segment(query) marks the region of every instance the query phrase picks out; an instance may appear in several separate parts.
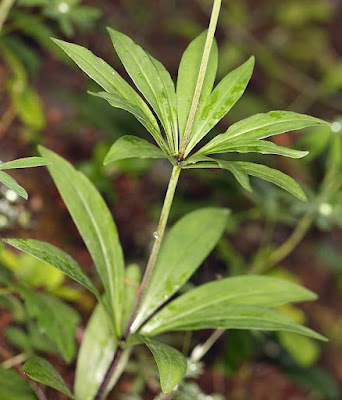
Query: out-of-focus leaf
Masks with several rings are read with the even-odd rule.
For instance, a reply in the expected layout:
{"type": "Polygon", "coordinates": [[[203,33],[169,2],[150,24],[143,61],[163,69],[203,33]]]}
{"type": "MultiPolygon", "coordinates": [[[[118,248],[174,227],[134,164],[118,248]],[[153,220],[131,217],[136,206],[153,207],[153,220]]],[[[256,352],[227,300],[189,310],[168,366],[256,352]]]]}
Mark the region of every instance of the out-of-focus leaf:
{"type": "Polygon", "coordinates": [[[27,127],[36,131],[40,131],[45,125],[45,118],[40,97],[38,95],[31,87],[27,86],[16,96],[13,96],[13,102],[19,117],[21,120],[27,127]]]}
{"type": "Polygon", "coordinates": [[[51,387],[65,394],[70,398],[74,399],[74,397],[68,388],[66,384],[60,375],[50,363],[44,359],[36,356],[31,358],[24,364],[23,369],[26,374],[32,379],[39,382],[51,387]]]}
{"type": "Polygon", "coordinates": [[[132,331],[135,331],[145,319],[164,303],[183,286],[213,249],[222,234],[227,222],[229,211],[225,209],[213,208],[204,208],[190,213],[185,216],[174,225],[164,240],[150,280],[135,320],[132,326],[132,331]]]}
{"type": "Polygon", "coordinates": [[[2,183],[7,187],[12,190],[20,196],[27,200],[28,199],[28,195],[25,189],[16,182],[11,176],[6,173],[2,171],[0,171],[0,182],[2,183]]]}
{"type": "Polygon", "coordinates": [[[124,273],[124,266],[122,250],[119,240],[116,226],[105,202],[93,184],[81,173],[74,169],[72,165],[56,154],[46,148],[40,147],[41,154],[51,162],[48,169],[93,259],[98,272],[105,288],[105,302],[111,316],[113,315],[118,336],[122,333],[120,328],[123,297],[124,273]]]}
{"type": "Polygon", "coordinates": [[[37,400],[37,397],[34,392],[29,385],[27,381],[20,377],[17,372],[12,369],[5,369],[0,366],[0,400],[37,400]]]}
{"type": "Polygon", "coordinates": [[[168,158],[166,154],[161,151],[160,149],[143,139],[131,135],[127,135],[120,138],[113,144],[105,158],[104,163],[106,165],[115,161],[128,158],[168,158]]]}
{"type": "Polygon", "coordinates": [[[125,284],[124,295],[125,301],[123,305],[123,309],[122,326],[124,330],[128,322],[135,302],[138,292],[141,279],[141,272],[139,266],[135,264],[130,264],[132,265],[127,266],[125,270],[125,284]]]}
{"type": "MultiPolygon", "coordinates": [[[[179,67],[177,83],[178,119],[179,117],[179,130],[180,140],[182,140],[189,114],[194,94],[198,76],[203,53],[207,34],[207,31],[204,31],[189,44],[182,57],[179,67]]],[[[216,41],[214,39],[210,53],[205,77],[193,126],[196,126],[210,95],[214,82],[216,74],[218,58],[218,53],[216,41]]]]}
{"type": "Polygon", "coordinates": [[[0,170],[12,169],[21,168],[27,168],[32,167],[45,166],[49,164],[49,162],[43,158],[41,157],[26,157],[28,158],[24,158],[18,159],[3,163],[0,163],[0,170]]]}
{"type": "Polygon", "coordinates": [[[142,337],[143,340],[152,353],[157,364],[160,376],[160,380],[162,391],[169,394],[184,376],[187,370],[187,361],[185,357],[177,350],[167,345],[154,340],[149,339],[145,337],[142,337]]]}

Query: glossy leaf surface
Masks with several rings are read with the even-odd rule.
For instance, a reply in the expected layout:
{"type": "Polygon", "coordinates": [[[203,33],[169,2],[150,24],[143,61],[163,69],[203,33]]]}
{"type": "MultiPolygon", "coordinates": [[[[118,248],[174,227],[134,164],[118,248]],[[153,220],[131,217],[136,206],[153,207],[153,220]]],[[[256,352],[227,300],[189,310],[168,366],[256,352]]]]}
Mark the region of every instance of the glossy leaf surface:
{"type": "Polygon", "coordinates": [[[32,239],[1,239],[6,243],[26,253],[31,255],[44,262],[56,268],[83,286],[94,294],[98,298],[100,298],[99,292],[88,277],[83,271],[77,262],[72,257],[62,250],[46,242],[32,239]]]}
{"type": "Polygon", "coordinates": [[[165,302],[184,285],[213,249],[221,236],[226,225],[229,213],[227,209],[211,208],[204,208],[190,213],[185,216],[174,225],[164,239],[150,280],[135,320],[132,326],[132,331],[135,331],[141,323],[161,305],[165,302]]]}
{"type": "MultiPolygon", "coordinates": [[[[207,31],[204,31],[189,44],[182,57],[179,67],[177,83],[177,93],[178,109],[179,129],[180,139],[184,138],[183,137],[191,106],[194,94],[201,62],[206,39],[207,31]]],[[[211,92],[214,82],[216,74],[218,59],[218,53],[216,41],[214,39],[209,58],[205,78],[203,84],[197,112],[193,126],[196,126],[196,122],[202,113],[202,111],[206,104],[211,92]]]]}
{"type": "Polygon", "coordinates": [[[114,316],[115,325],[117,330],[117,334],[120,335],[120,325],[123,295],[124,264],[122,251],[116,227],[108,208],[100,194],[91,182],[81,173],[74,169],[72,165],[56,154],[46,148],[40,147],[41,154],[52,163],[48,167],[50,173],[79,231],[92,257],[100,277],[105,288],[105,302],[109,309],[110,314],[114,316]]]}
{"type": "Polygon", "coordinates": [[[218,85],[214,89],[201,113],[192,136],[187,147],[186,156],[190,151],[223,117],[224,117],[240,98],[244,92],[252,75],[254,64],[254,57],[251,57],[250,59],[224,77],[218,85]]]}
{"type": "Polygon", "coordinates": [[[158,148],[145,140],[135,136],[127,135],[118,139],[111,147],[105,158],[104,163],[105,165],[109,164],[118,160],[137,157],[138,158],[167,158],[167,156],[158,148]]]}
{"type": "Polygon", "coordinates": [[[32,379],[39,382],[51,387],[65,394],[70,398],[74,399],[74,397],[68,388],[64,381],[60,375],[50,363],[44,359],[36,356],[31,358],[24,364],[23,369],[26,374],[32,379]]]}
{"type": "Polygon", "coordinates": [[[254,140],[258,139],[262,139],[289,131],[303,129],[303,128],[326,125],[328,126],[328,123],[320,119],[305,115],[287,111],[272,111],[270,112],[257,114],[236,123],[229,127],[226,132],[217,136],[199,150],[198,154],[202,154],[221,153],[226,152],[232,139],[254,140]]]}
{"type": "Polygon", "coordinates": [[[21,197],[27,200],[28,199],[28,195],[25,189],[16,182],[11,176],[6,173],[2,171],[0,171],[0,182],[2,183],[8,188],[12,190],[16,193],[21,197]]]}
{"type": "Polygon", "coordinates": [[[172,391],[179,382],[184,376],[187,370],[187,361],[183,354],[177,350],[172,347],[154,340],[142,337],[143,340],[152,353],[156,362],[159,371],[161,388],[164,393],[168,393],[172,391]]]}
{"type": "Polygon", "coordinates": [[[0,164],[0,170],[10,169],[23,168],[36,167],[40,166],[44,166],[48,164],[48,161],[41,157],[26,157],[28,158],[23,158],[14,160],[0,164]]]}

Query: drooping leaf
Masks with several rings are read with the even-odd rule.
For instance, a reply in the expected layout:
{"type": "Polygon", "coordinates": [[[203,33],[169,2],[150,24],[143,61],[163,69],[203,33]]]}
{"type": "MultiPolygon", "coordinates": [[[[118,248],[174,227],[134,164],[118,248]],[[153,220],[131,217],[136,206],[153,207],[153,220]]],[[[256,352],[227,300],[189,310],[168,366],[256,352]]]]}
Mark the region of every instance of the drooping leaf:
{"type": "Polygon", "coordinates": [[[215,159],[218,165],[221,169],[229,170],[234,176],[240,185],[246,190],[250,192],[252,192],[252,190],[249,179],[248,174],[236,163],[229,162],[224,160],[215,159]]]}
{"type": "MultiPolygon", "coordinates": [[[[74,387],[75,396],[77,400],[93,400],[102,382],[116,350],[116,343],[112,328],[107,314],[102,305],[98,304],[94,310],[88,323],[86,328],[77,359],[76,372],[74,387]]],[[[112,389],[128,360],[129,351],[126,350],[108,387],[105,395],[112,389]]]]}
{"type": "Polygon", "coordinates": [[[227,222],[229,211],[225,209],[213,208],[204,208],[190,213],[185,216],[174,225],[164,240],[150,280],[135,320],[132,326],[132,331],[135,331],[141,323],[161,305],[165,302],[184,285],[213,249],[222,234],[227,222]]]}
{"type": "Polygon", "coordinates": [[[158,135],[159,141],[164,142],[159,130],[158,124],[153,114],[147,105],[143,100],[125,80],[111,67],[103,60],[95,55],[87,49],[81,46],[59,40],[53,39],[55,43],[63,49],[66,53],[86,74],[103,88],[106,92],[116,94],[118,93],[130,103],[142,111],[153,127],[151,134],[158,135]]]}
{"type": "Polygon", "coordinates": [[[70,398],[74,399],[73,395],[68,388],[66,384],[60,375],[50,363],[41,357],[33,356],[24,364],[23,369],[28,376],[34,380],[44,384],[57,390],[65,394],[70,398]]]}
{"type": "Polygon", "coordinates": [[[16,182],[11,176],[6,173],[2,171],[0,171],[0,182],[2,183],[8,188],[12,190],[20,196],[27,200],[28,199],[28,195],[25,189],[16,182]]]}
{"type": "MultiPolygon", "coordinates": [[[[182,140],[189,114],[195,90],[201,62],[206,39],[207,31],[204,31],[189,44],[182,57],[179,67],[177,83],[178,118],[179,120],[179,130],[180,140],[182,140]]],[[[209,98],[214,82],[216,74],[218,58],[218,53],[216,41],[214,39],[210,53],[205,77],[202,88],[200,99],[193,126],[195,127],[209,98]]]]}
{"type": "Polygon", "coordinates": [[[189,142],[185,155],[188,155],[192,149],[230,110],[243,94],[252,75],[254,64],[254,57],[250,57],[249,60],[225,76],[212,92],[199,118],[195,127],[194,133],[189,142]]]}
{"type": "Polygon", "coordinates": [[[37,396],[31,388],[26,380],[19,376],[19,374],[13,369],[5,369],[0,366],[0,400],[37,400],[37,396]]]}
{"type": "Polygon", "coordinates": [[[185,375],[187,370],[187,361],[183,354],[177,350],[172,347],[154,340],[152,340],[142,336],[144,342],[152,353],[156,362],[159,371],[161,388],[164,393],[170,393],[185,375]]]}
{"type": "Polygon", "coordinates": [[[238,161],[230,162],[230,163],[241,168],[245,172],[249,175],[257,177],[263,179],[272,183],[287,191],[299,199],[303,201],[307,201],[307,198],[303,190],[300,186],[294,179],[282,172],[264,165],[254,163],[238,161]]]}
{"type": "Polygon", "coordinates": [[[40,153],[52,163],[48,168],[53,179],[92,257],[100,277],[105,288],[105,302],[109,309],[110,314],[113,315],[118,336],[120,336],[120,326],[123,296],[124,264],[122,250],[114,221],[103,199],[92,183],[81,173],[75,170],[72,165],[56,154],[46,148],[40,147],[40,153]]]}
{"type": "Polygon", "coordinates": [[[106,165],[115,161],[128,158],[167,158],[167,156],[158,148],[145,140],[135,136],[127,135],[118,139],[111,147],[108,153],[105,158],[104,163],[106,165]]]}
{"type": "Polygon", "coordinates": [[[116,52],[129,75],[132,79],[136,86],[145,97],[152,107],[162,123],[172,150],[175,151],[173,144],[173,132],[177,130],[173,125],[173,120],[172,115],[175,104],[170,103],[171,98],[166,96],[171,86],[170,83],[171,78],[165,70],[161,63],[153,62],[150,56],[137,44],[129,37],[111,28],[107,28],[116,52]]]}
{"type": "Polygon", "coordinates": [[[23,158],[14,160],[0,164],[0,170],[12,169],[21,168],[26,168],[33,167],[44,166],[48,164],[48,161],[41,157],[26,157],[28,158],[23,158]]]}
{"type": "Polygon", "coordinates": [[[31,255],[44,262],[58,269],[68,276],[76,281],[89,290],[100,300],[100,296],[98,291],[89,278],[83,271],[77,262],[72,257],[62,250],[46,242],[32,239],[11,239],[7,238],[2,240],[6,243],[26,253],[31,255]]]}
{"type": "Polygon", "coordinates": [[[143,328],[143,334],[167,329],[176,325],[181,325],[193,315],[210,315],[210,310],[219,305],[222,309],[233,304],[238,304],[268,307],[273,307],[292,302],[316,299],[316,295],[312,292],[296,284],[289,281],[271,277],[257,276],[240,276],[238,277],[227,278],[204,284],[182,295],[167,305],[150,320],[143,328]]]}
{"type": "Polygon", "coordinates": [[[33,291],[23,287],[17,288],[25,301],[26,308],[31,318],[37,319],[41,331],[56,344],[61,354],[65,359],[68,362],[72,361],[76,350],[75,339],[77,326],[81,318],[75,310],[56,298],[46,294],[33,291]]]}
{"type": "Polygon", "coordinates": [[[87,92],[93,95],[102,98],[106,100],[114,107],[126,110],[135,116],[138,120],[151,134],[160,147],[166,152],[168,152],[167,146],[166,146],[164,141],[161,137],[160,131],[158,125],[156,127],[146,116],[138,107],[131,103],[118,93],[119,92],[113,93],[101,92],[97,93],[91,92],[87,92]]]}
{"type": "Polygon", "coordinates": [[[329,125],[329,123],[314,117],[287,111],[272,111],[270,112],[257,114],[240,121],[230,126],[226,132],[217,136],[199,150],[197,154],[224,153],[229,146],[232,139],[254,140],[258,139],[262,139],[285,132],[295,130],[316,126],[329,125]]]}

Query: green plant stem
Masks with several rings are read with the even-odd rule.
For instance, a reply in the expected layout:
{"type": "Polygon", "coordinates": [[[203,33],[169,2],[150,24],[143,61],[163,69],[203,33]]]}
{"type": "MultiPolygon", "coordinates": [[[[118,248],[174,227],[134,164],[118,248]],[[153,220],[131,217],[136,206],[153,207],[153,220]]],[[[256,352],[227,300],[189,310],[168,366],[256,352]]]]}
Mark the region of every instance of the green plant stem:
{"type": "Polygon", "coordinates": [[[211,49],[216,28],[221,5],[221,0],[214,0],[208,31],[205,44],[201,62],[197,81],[193,98],[187,122],[185,129],[180,151],[178,157],[181,162],[184,158],[185,152],[189,141],[192,128],[200,97],[205,76],[211,49]]]}
{"type": "Polygon", "coordinates": [[[1,31],[3,26],[5,21],[6,21],[8,14],[13,5],[15,1],[16,0],[2,0],[0,4],[0,33],[1,31]]]}
{"type": "Polygon", "coordinates": [[[26,361],[30,355],[29,354],[24,352],[17,355],[1,363],[1,367],[5,369],[8,369],[16,366],[26,361]]]}
{"type": "Polygon", "coordinates": [[[95,400],[101,400],[106,392],[106,389],[118,365],[123,353],[123,347],[122,347],[130,335],[131,329],[133,323],[152,273],[159,251],[163,238],[169,214],[172,204],[179,177],[181,170],[181,166],[174,166],[172,172],[160,217],[157,230],[154,235],[155,239],[154,243],[140,287],[138,295],[135,303],[128,323],[126,327],[117,350],[108,369],[96,395],[95,400]]]}
{"type": "Polygon", "coordinates": [[[264,272],[268,270],[280,262],[288,256],[295,248],[303,238],[309,229],[314,219],[313,215],[311,213],[304,215],[297,225],[293,232],[290,236],[282,245],[272,252],[268,258],[265,261],[257,263],[249,270],[249,274],[259,274],[264,272]]]}
{"type": "Polygon", "coordinates": [[[194,348],[190,357],[190,361],[195,363],[196,362],[200,361],[203,357],[210,349],[222,335],[226,330],[222,329],[216,329],[206,341],[201,345],[197,346],[194,348]]]}

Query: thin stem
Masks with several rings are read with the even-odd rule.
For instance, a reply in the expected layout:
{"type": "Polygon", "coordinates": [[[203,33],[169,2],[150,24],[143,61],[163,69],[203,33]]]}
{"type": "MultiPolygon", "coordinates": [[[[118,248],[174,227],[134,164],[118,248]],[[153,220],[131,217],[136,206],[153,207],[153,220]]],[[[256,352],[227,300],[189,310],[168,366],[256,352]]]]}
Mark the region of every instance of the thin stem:
{"type": "Polygon", "coordinates": [[[134,321],[153,270],[157,258],[164,234],[175,191],[177,186],[178,181],[181,170],[180,166],[174,166],[172,172],[159,221],[158,228],[155,234],[155,240],[147,265],[137,298],[128,323],[126,327],[121,341],[115,354],[96,395],[95,400],[101,400],[105,393],[109,383],[119,363],[123,353],[123,348],[122,346],[129,337],[132,325],[134,321]]]}
{"type": "Polygon", "coordinates": [[[200,361],[203,357],[211,348],[222,335],[225,331],[224,329],[216,329],[206,341],[206,342],[201,345],[195,347],[193,350],[190,358],[191,362],[196,362],[200,361]]]}
{"type": "Polygon", "coordinates": [[[24,362],[28,359],[29,355],[30,354],[23,352],[25,353],[21,353],[5,361],[0,364],[4,369],[8,369],[16,366],[24,362]]]}
{"type": "Polygon", "coordinates": [[[8,14],[15,1],[16,0],[2,0],[2,2],[0,4],[0,33],[1,31],[3,26],[5,21],[6,21],[8,14]]]}
{"type": "Polygon", "coordinates": [[[211,15],[210,22],[207,35],[203,53],[196,85],[194,95],[191,106],[182,142],[181,147],[178,158],[179,160],[183,160],[187,145],[188,145],[193,124],[199,101],[205,76],[211,49],[216,28],[221,5],[221,0],[214,0],[214,3],[211,15]]]}

